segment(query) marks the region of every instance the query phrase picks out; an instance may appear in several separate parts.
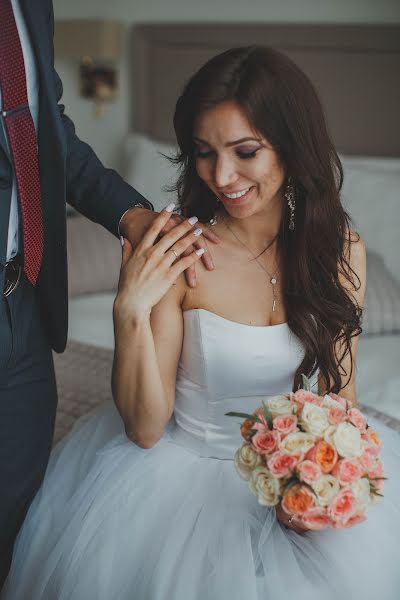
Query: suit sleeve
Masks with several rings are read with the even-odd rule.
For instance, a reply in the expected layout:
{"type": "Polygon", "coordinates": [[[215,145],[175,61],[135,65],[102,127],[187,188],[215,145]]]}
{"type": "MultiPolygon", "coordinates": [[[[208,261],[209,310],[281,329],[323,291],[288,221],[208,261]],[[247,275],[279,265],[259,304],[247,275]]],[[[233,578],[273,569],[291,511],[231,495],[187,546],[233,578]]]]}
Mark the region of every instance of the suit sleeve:
{"type": "MultiPolygon", "coordinates": [[[[77,136],[73,122],[65,113],[65,106],[60,103],[63,92],[63,86],[60,78],[54,68],[54,82],[58,106],[64,130],[67,147],[66,168],[67,202],[90,219],[102,225],[115,235],[118,235],[118,224],[125,211],[137,203],[141,203],[147,208],[153,210],[152,204],[126,182],[122,178],[116,171],[106,168],[101,162],[91,147],[77,136]]],[[[51,11],[51,18],[52,36],[54,33],[54,22],[53,11],[51,11]]]]}

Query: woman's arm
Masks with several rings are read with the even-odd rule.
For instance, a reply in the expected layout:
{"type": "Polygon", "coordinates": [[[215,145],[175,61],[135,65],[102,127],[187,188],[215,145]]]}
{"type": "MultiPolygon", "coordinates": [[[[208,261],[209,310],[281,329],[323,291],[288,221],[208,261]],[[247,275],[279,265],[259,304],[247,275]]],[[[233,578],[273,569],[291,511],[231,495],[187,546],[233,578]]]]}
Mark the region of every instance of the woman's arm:
{"type": "Polygon", "coordinates": [[[172,249],[180,256],[197,238],[193,233],[181,237],[193,228],[187,220],[176,227],[153,246],[166,218],[163,211],[135,250],[125,240],[119,287],[114,307],[115,351],[112,378],[113,397],[124,422],[126,433],[131,440],[143,448],[150,448],[159,440],[172,413],[175,396],[175,377],[181,350],[183,334],[183,323],[181,307],[185,288],[183,270],[200,258],[194,251],[190,256],[176,259],[172,249]]]}
{"type": "MultiPolygon", "coordinates": [[[[351,231],[351,240],[347,250],[347,256],[349,264],[352,270],[349,274],[351,282],[343,275],[339,277],[343,286],[358,305],[363,308],[366,286],[366,251],[364,241],[351,231]]],[[[351,347],[351,355],[348,353],[343,360],[340,367],[342,375],[342,382],[343,386],[340,391],[340,395],[350,401],[354,407],[357,405],[357,398],[355,380],[356,359],[358,346],[358,336],[352,338],[351,347]],[[349,378],[350,371],[352,371],[351,377],[349,378]]],[[[323,381],[319,380],[319,392],[321,393],[326,390],[326,385],[323,381]]],[[[336,350],[336,355],[341,357],[342,348],[339,344],[336,350]]]]}

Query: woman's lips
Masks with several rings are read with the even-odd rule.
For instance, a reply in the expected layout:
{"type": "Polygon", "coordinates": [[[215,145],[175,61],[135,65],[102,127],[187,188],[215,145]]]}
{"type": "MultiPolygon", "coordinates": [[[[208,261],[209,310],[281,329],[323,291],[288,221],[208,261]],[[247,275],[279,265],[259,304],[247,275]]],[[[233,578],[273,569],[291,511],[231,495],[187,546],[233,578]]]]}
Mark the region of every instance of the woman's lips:
{"type": "Polygon", "coordinates": [[[247,201],[252,192],[255,188],[255,186],[252,186],[245,194],[237,198],[228,198],[225,194],[221,194],[223,198],[224,203],[235,205],[241,204],[246,201],[247,201]]]}

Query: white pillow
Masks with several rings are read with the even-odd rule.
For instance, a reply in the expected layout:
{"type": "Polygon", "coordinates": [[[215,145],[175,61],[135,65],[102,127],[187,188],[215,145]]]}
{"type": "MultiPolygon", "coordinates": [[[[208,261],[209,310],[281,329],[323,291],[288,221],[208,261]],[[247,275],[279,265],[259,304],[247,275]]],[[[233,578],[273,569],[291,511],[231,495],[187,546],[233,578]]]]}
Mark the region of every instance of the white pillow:
{"type": "Polygon", "coordinates": [[[344,183],[342,191],[342,201],[345,208],[349,213],[353,220],[354,227],[364,240],[368,249],[374,251],[383,257],[386,266],[393,275],[400,281],[400,247],[399,243],[400,233],[400,170],[383,168],[368,168],[364,166],[346,165],[344,183]]]}
{"type": "Polygon", "coordinates": [[[163,188],[175,182],[178,176],[177,168],[161,154],[169,156],[175,155],[178,146],[171,144],[153,140],[141,134],[132,134],[127,137],[125,145],[123,173],[126,181],[152,202],[156,211],[159,211],[169,203],[175,200],[175,194],[164,191],[163,188]]]}
{"type": "Polygon", "coordinates": [[[375,170],[381,170],[395,172],[400,172],[400,158],[384,157],[358,156],[354,155],[339,155],[345,172],[348,168],[355,167],[360,167],[375,170]]]}

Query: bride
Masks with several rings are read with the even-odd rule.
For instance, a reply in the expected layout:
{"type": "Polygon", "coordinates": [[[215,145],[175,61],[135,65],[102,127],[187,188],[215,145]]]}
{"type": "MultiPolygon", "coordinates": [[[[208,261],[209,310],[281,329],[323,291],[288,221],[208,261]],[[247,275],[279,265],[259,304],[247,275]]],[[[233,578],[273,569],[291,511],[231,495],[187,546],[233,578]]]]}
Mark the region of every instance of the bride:
{"type": "Polygon", "coordinates": [[[212,59],[190,79],[177,103],[174,122],[180,152],[175,161],[182,167],[176,190],[183,221],[161,237],[160,233],[171,219],[173,205],[162,211],[135,249],[125,239],[119,285],[114,305],[115,345],[112,386],[114,400],[78,422],[73,432],[53,452],[46,478],[29,512],[15,548],[13,562],[3,600],[277,600],[296,599],[396,600],[400,593],[398,546],[400,537],[399,468],[400,444],[396,433],[370,419],[382,439],[386,474],[385,497],[370,510],[366,521],[348,530],[307,531],[281,511],[260,506],[234,470],[233,455],[241,441],[238,422],[224,415],[229,411],[252,412],[265,396],[287,393],[298,388],[304,372],[319,391],[332,390],[357,405],[354,371],[366,279],[366,254],[363,242],[351,227],[338,197],[343,171],[328,134],[321,105],[309,80],[287,57],[270,49],[255,47],[232,49],[212,59]],[[183,271],[200,258],[190,247],[210,221],[222,242],[214,249],[215,268],[211,273],[197,262],[197,287],[186,286],[183,271]]]}

